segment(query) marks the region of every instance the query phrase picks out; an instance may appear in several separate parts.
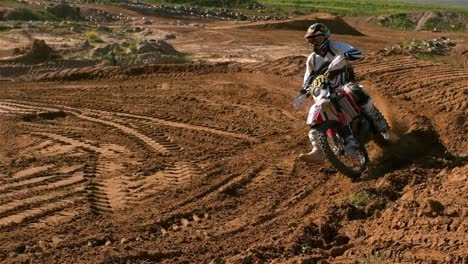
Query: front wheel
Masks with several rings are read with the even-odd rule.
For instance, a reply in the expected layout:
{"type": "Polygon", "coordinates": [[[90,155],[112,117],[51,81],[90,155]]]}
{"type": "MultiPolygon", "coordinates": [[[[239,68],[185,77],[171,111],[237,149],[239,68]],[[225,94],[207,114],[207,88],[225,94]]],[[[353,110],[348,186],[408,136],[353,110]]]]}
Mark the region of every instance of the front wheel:
{"type": "Polygon", "coordinates": [[[362,173],[366,168],[369,160],[367,151],[360,142],[357,148],[352,150],[346,149],[344,139],[338,134],[338,123],[324,123],[320,129],[318,129],[318,135],[319,143],[324,154],[336,169],[345,175],[353,179],[356,179],[360,177],[362,173]]]}

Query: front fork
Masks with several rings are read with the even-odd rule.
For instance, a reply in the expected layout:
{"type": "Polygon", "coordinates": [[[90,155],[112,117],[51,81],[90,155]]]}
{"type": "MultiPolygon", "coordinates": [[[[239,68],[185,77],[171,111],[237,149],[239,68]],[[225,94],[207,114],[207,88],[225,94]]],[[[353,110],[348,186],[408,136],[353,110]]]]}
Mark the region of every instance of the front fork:
{"type": "Polygon", "coordinates": [[[345,141],[352,136],[353,136],[353,134],[352,129],[350,125],[347,121],[346,116],[338,102],[338,101],[337,97],[333,97],[329,99],[333,105],[338,112],[338,117],[340,125],[339,130],[339,134],[343,136],[344,144],[349,143],[345,141]]]}

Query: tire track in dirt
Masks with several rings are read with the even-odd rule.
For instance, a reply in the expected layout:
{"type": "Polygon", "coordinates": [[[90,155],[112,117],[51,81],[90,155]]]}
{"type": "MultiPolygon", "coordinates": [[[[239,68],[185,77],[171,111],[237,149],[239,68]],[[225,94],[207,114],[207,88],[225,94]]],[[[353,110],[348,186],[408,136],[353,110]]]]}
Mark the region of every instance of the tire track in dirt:
{"type": "Polygon", "coordinates": [[[133,136],[140,140],[156,152],[164,154],[168,154],[169,151],[162,145],[158,142],[147,136],[125,125],[121,125],[120,123],[116,122],[116,119],[112,117],[103,117],[111,121],[104,120],[102,116],[97,115],[93,115],[93,112],[90,112],[90,116],[83,114],[76,115],[76,117],[84,120],[101,124],[116,128],[122,131],[126,134],[133,136]]]}
{"type": "MultiPolygon", "coordinates": [[[[81,165],[71,164],[69,162],[59,165],[51,165],[51,160],[48,160],[46,164],[33,166],[12,172],[0,182],[0,228],[17,225],[28,224],[28,225],[37,221],[44,221],[44,218],[53,219],[55,214],[61,214],[65,210],[73,212],[75,203],[82,200],[85,180],[81,172],[81,165]]],[[[30,152],[27,146],[20,145],[20,148],[12,151],[20,151],[24,154],[30,152]]],[[[33,153],[40,145],[30,145],[33,153]]],[[[32,138],[44,138],[42,136],[32,138]]],[[[48,223],[46,219],[44,223],[48,223]]]]}
{"type": "Polygon", "coordinates": [[[192,125],[185,122],[181,123],[182,122],[173,121],[179,118],[172,116],[165,118],[160,118],[152,117],[121,113],[116,112],[115,115],[124,117],[133,118],[137,119],[150,121],[154,125],[158,125],[170,127],[174,128],[178,128],[191,130],[202,131],[220,135],[223,136],[249,140],[249,141],[254,142],[258,142],[258,139],[255,138],[243,133],[235,133],[227,130],[196,125],[192,125]]]}
{"type": "Polygon", "coordinates": [[[202,171],[194,164],[190,162],[177,162],[165,169],[166,177],[164,182],[163,180],[163,185],[168,186],[175,185],[179,185],[182,183],[188,183],[193,176],[197,178],[203,175],[202,171]]]}
{"type": "MultiPolygon", "coordinates": [[[[42,139],[42,143],[23,150],[18,150],[18,153],[21,153],[21,155],[44,159],[52,158],[62,156],[64,155],[69,156],[73,155],[80,156],[80,151],[76,147],[69,143],[62,141],[54,140],[49,137],[45,135],[36,133],[26,135],[30,138],[34,138],[34,137],[42,139]]],[[[31,125],[23,126],[25,130],[38,132],[41,131],[49,131],[45,127],[37,126],[30,124],[31,125]]],[[[77,138],[72,135],[68,135],[72,138],[77,138]]]]}
{"type": "Polygon", "coordinates": [[[72,195],[65,195],[61,198],[68,198],[63,200],[50,201],[46,204],[42,204],[32,209],[28,209],[24,211],[19,212],[13,215],[10,215],[4,218],[0,219],[0,228],[4,228],[10,226],[33,222],[37,221],[43,217],[53,215],[61,212],[69,208],[74,206],[84,200],[80,197],[76,197],[75,194],[79,194],[78,190],[77,192],[72,195]]]}
{"type": "Polygon", "coordinates": [[[29,183],[30,187],[26,189],[22,188],[18,190],[11,191],[11,187],[6,193],[2,194],[1,198],[0,203],[4,203],[14,201],[12,200],[27,198],[32,192],[36,195],[50,191],[54,191],[76,185],[78,185],[84,181],[82,173],[75,173],[70,175],[51,175],[47,177],[44,181],[39,182],[29,183]]]}
{"type": "MultiPolygon", "coordinates": [[[[74,218],[78,217],[79,215],[83,213],[83,210],[80,210],[79,207],[73,206],[75,207],[69,207],[69,209],[65,208],[63,210],[57,211],[53,214],[47,215],[37,220],[37,222],[31,223],[30,226],[37,229],[41,229],[46,227],[49,226],[59,226],[65,223],[71,222],[74,218]]],[[[80,201],[82,200],[78,200],[76,201],[80,201]]]]}
{"type": "MultiPolygon", "coordinates": [[[[185,184],[193,177],[202,177],[203,173],[193,162],[180,162],[167,166],[165,170],[156,177],[148,177],[140,183],[137,180],[135,185],[141,187],[129,192],[126,187],[132,179],[128,176],[118,176],[110,177],[100,176],[111,174],[113,170],[106,169],[110,163],[109,160],[105,161],[99,156],[103,154],[102,148],[95,144],[84,142],[77,137],[70,135],[65,136],[57,133],[37,132],[32,135],[52,142],[45,146],[59,149],[66,145],[69,150],[78,149],[82,149],[97,154],[95,164],[90,166],[85,172],[85,177],[90,182],[84,190],[88,193],[87,198],[91,205],[91,209],[98,213],[106,213],[123,206],[127,203],[136,200],[138,201],[150,197],[159,190],[166,188],[171,188],[178,185],[185,184]],[[130,195],[135,195],[138,199],[132,199],[130,195]],[[99,178],[108,178],[100,181],[99,178]]],[[[115,113],[88,109],[80,111],[77,117],[91,122],[103,124],[106,126],[111,126],[125,132],[134,131],[132,134],[147,132],[146,129],[151,129],[150,136],[170,151],[179,151],[181,148],[175,144],[162,132],[155,132],[156,128],[153,123],[140,116],[134,116],[122,118],[115,118],[115,113]],[[126,124],[125,129],[123,124],[126,124]]],[[[48,111],[56,111],[56,109],[48,107],[47,108],[8,102],[18,107],[29,108],[33,113],[35,110],[48,111]]],[[[214,129],[201,127],[202,130],[214,131],[222,135],[234,135],[237,139],[239,135],[223,131],[219,131],[214,129]]],[[[173,126],[177,123],[173,121],[162,121],[158,119],[158,121],[173,126]]],[[[67,107],[59,107],[62,109],[71,110],[67,107]]],[[[50,149],[44,149],[43,152],[47,153],[50,149]]],[[[122,157],[117,158],[123,163],[122,157]]],[[[75,114],[77,109],[72,109],[75,114]]],[[[196,131],[201,128],[195,127],[196,131]]],[[[151,121],[156,119],[150,118],[151,121]]]]}
{"type": "MultiPolygon", "coordinates": [[[[230,175],[213,184],[209,184],[208,188],[203,188],[177,204],[171,204],[170,210],[175,212],[161,220],[158,224],[161,228],[161,232],[164,237],[170,235],[174,232],[177,232],[181,230],[186,230],[193,227],[194,236],[198,239],[203,239],[208,237],[208,231],[204,228],[204,224],[209,224],[209,220],[210,216],[206,213],[189,211],[184,213],[184,207],[192,207],[197,204],[203,204],[204,201],[215,200],[217,199],[219,195],[227,195],[230,191],[234,191],[238,188],[241,188],[256,176],[256,173],[261,170],[257,168],[247,175],[238,174],[230,175]],[[203,217],[199,217],[199,215],[203,215],[203,217]]],[[[223,173],[222,166],[211,163],[212,167],[201,167],[199,171],[204,171],[204,179],[209,180],[217,177],[223,173]]]]}
{"type": "Polygon", "coordinates": [[[27,114],[34,113],[30,110],[21,108],[12,107],[4,105],[0,105],[0,114],[27,114]]]}
{"type": "MultiPolygon", "coordinates": [[[[263,211],[258,211],[257,215],[247,215],[227,224],[229,225],[234,224],[231,228],[221,231],[216,235],[221,237],[226,235],[230,236],[239,232],[243,232],[251,228],[258,229],[268,228],[275,223],[288,218],[297,218],[304,219],[314,211],[321,207],[323,202],[320,198],[315,196],[327,188],[326,185],[330,183],[322,176],[315,179],[311,179],[310,183],[287,196],[288,199],[281,199],[282,194],[278,197],[274,198],[270,195],[268,198],[269,203],[263,211]]],[[[297,169],[302,165],[295,160],[292,164],[293,158],[287,159],[275,160],[264,170],[259,173],[246,187],[251,194],[254,194],[260,190],[267,188],[275,179],[296,178],[301,174],[297,169]]],[[[338,185],[346,184],[339,181],[334,183],[338,185]]],[[[316,175],[313,176],[307,173],[307,177],[316,177],[316,175]]],[[[248,199],[255,201],[255,199],[248,199]]]]}
{"type": "Polygon", "coordinates": [[[5,102],[1,102],[0,107],[6,110],[16,113],[16,114],[20,113],[35,113],[41,111],[46,111],[49,110],[47,109],[52,110],[48,108],[43,108],[35,106],[29,105],[25,105],[12,103],[7,101],[3,101],[5,102]]]}
{"type": "Polygon", "coordinates": [[[356,65],[367,65],[380,66],[385,65],[387,61],[393,62],[400,63],[401,67],[407,65],[404,63],[414,63],[427,64],[431,64],[430,62],[423,60],[418,60],[411,56],[407,56],[403,55],[399,56],[383,56],[372,54],[369,55],[369,56],[364,59],[366,60],[361,60],[356,62],[356,65]]]}
{"type": "MultiPolygon", "coordinates": [[[[38,132],[42,130],[48,131],[45,127],[37,126],[28,126],[37,132],[31,132],[32,135],[48,139],[53,143],[52,146],[56,149],[43,149],[41,153],[47,153],[51,156],[58,155],[62,155],[69,151],[56,151],[65,146],[69,150],[83,150],[91,155],[94,153],[99,153],[104,156],[109,155],[113,150],[108,146],[100,147],[99,145],[92,142],[86,142],[82,140],[80,136],[68,133],[65,136],[63,135],[45,132],[38,132]]],[[[42,183],[47,182],[51,189],[59,189],[63,187],[80,183],[87,180],[88,184],[83,189],[84,191],[89,192],[88,196],[88,200],[91,204],[91,208],[101,209],[100,203],[108,203],[106,195],[101,195],[100,189],[96,190],[93,186],[98,186],[98,184],[90,183],[90,176],[95,176],[91,170],[91,173],[85,170],[84,178],[81,176],[77,176],[71,179],[67,179],[60,181],[57,183],[52,183],[51,177],[41,180],[34,178],[28,182],[22,184],[20,183],[13,187],[27,186],[38,182],[42,183]],[[96,197],[99,199],[94,199],[96,197]]],[[[27,172],[23,172],[16,177],[22,176],[27,172]]],[[[99,211],[110,211],[105,208],[99,211]]],[[[105,163],[102,167],[106,167],[107,163],[105,163]]],[[[101,168],[101,164],[98,164],[98,168],[101,168]]],[[[55,216],[49,216],[52,220],[55,216]]],[[[104,169],[103,172],[107,172],[104,169]]],[[[70,215],[69,213],[64,215],[70,215]]]]}
{"type": "Polygon", "coordinates": [[[174,143],[172,139],[168,136],[166,134],[161,128],[157,127],[151,122],[132,119],[125,119],[123,120],[128,120],[127,124],[132,125],[135,129],[141,133],[146,133],[158,142],[163,146],[169,151],[172,153],[177,152],[183,149],[183,148],[174,143]]]}
{"type": "MultiPolygon", "coordinates": [[[[179,146],[173,143],[171,139],[167,136],[165,130],[161,130],[158,125],[162,125],[167,128],[191,130],[239,140],[246,140],[252,142],[258,142],[257,138],[243,133],[239,133],[231,128],[223,129],[192,125],[187,126],[181,125],[181,120],[170,116],[163,119],[158,117],[147,117],[143,116],[109,112],[105,113],[99,110],[83,109],[70,109],[73,113],[79,111],[79,115],[85,115],[92,118],[105,119],[106,122],[112,122],[122,125],[126,125],[137,132],[145,134],[158,141],[172,152],[181,150],[179,146]]],[[[130,194],[136,194],[136,201],[149,198],[157,191],[166,188],[172,188],[178,185],[187,184],[191,178],[211,177],[223,172],[208,163],[201,169],[192,162],[176,162],[167,166],[152,179],[149,177],[145,177],[142,184],[134,191],[130,191],[130,194]],[[201,171],[206,169],[210,170],[205,173],[201,171]]],[[[110,191],[105,188],[109,185],[115,186],[120,184],[112,178],[101,181],[95,180],[100,177],[98,174],[104,171],[99,163],[99,158],[96,158],[96,163],[90,167],[95,167],[94,171],[91,170],[87,175],[89,179],[93,179],[92,183],[88,184],[85,190],[88,194],[87,198],[93,211],[99,213],[104,213],[109,212],[115,207],[121,206],[122,196],[117,192],[112,196],[110,191]]],[[[232,191],[233,192],[240,188],[248,188],[250,181],[255,180],[256,173],[244,175],[234,175],[230,176],[215,187],[201,192],[195,196],[203,200],[212,199],[219,195],[223,195],[232,191]]],[[[191,225],[198,222],[201,218],[193,213],[192,221],[182,218],[177,220],[182,227],[191,225]]],[[[230,155],[236,152],[236,149],[226,149],[223,155],[230,155]]],[[[58,140],[62,143],[72,144],[62,138],[58,140]]],[[[57,107],[68,112],[70,108],[59,106],[57,107]]],[[[197,199],[188,198],[184,203],[189,203],[197,199]]],[[[137,179],[132,179],[131,184],[138,183],[137,179]]],[[[127,182],[128,178],[122,177],[122,182],[127,182]]],[[[101,121],[100,124],[109,125],[101,121]]],[[[130,186],[125,186],[130,190],[130,186]]],[[[84,121],[90,121],[89,118],[84,121]]],[[[82,149],[86,146],[80,146],[82,149]]],[[[241,150],[244,147],[239,146],[241,150]]]]}
{"type": "Polygon", "coordinates": [[[439,74],[438,76],[434,76],[423,74],[422,77],[425,77],[421,80],[412,80],[400,83],[402,87],[412,87],[414,88],[416,86],[428,88],[433,87],[440,87],[440,84],[446,83],[450,84],[456,81],[466,80],[468,75],[468,72],[455,73],[451,72],[447,74],[439,74]]]}
{"type": "Polygon", "coordinates": [[[290,160],[286,159],[282,161],[272,161],[273,165],[261,165],[244,174],[231,175],[218,184],[210,186],[210,188],[197,196],[183,202],[173,207],[179,211],[164,219],[159,223],[163,236],[170,236],[182,231],[187,232],[195,239],[205,239],[209,237],[216,238],[229,237],[241,233],[248,233],[250,229],[266,228],[272,223],[292,217],[291,214],[295,214],[298,217],[304,217],[308,215],[321,203],[320,199],[310,206],[306,212],[303,211],[304,201],[310,200],[313,195],[323,191],[324,187],[318,188],[325,183],[324,179],[319,180],[307,188],[307,190],[299,190],[293,200],[286,200],[278,204],[272,203],[270,209],[259,211],[255,214],[245,214],[240,216],[236,214],[230,215],[224,215],[223,219],[213,220],[210,215],[199,210],[183,212],[184,206],[189,205],[193,207],[199,204],[203,204],[210,203],[210,200],[219,200],[221,196],[233,196],[242,195],[248,201],[258,202],[245,195],[245,191],[253,194],[259,190],[268,188],[268,178],[281,177],[296,177],[295,172],[296,163],[291,164],[290,160]],[[198,216],[203,214],[203,218],[198,216]],[[212,223],[216,220],[216,224],[212,223]],[[238,192],[243,194],[236,194],[238,192]]]}
{"type": "Polygon", "coordinates": [[[170,164],[164,169],[152,175],[137,179],[128,187],[129,193],[133,195],[132,203],[136,203],[151,198],[157,192],[167,188],[175,188],[184,185],[189,184],[192,179],[204,177],[206,173],[193,163],[191,162],[181,161],[170,164]]]}
{"type": "MultiPolygon", "coordinates": [[[[40,175],[36,175],[40,173],[38,172],[29,174],[28,177],[14,178],[10,179],[10,181],[6,180],[2,180],[2,185],[0,185],[0,202],[4,201],[7,197],[15,197],[25,195],[29,192],[34,193],[40,192],[40,191],[76,183],[80,176],[78,172],[81,167],[79,166],[71,166],[63,174],[59,171],[53,170],[47,172],[49,173],[43,173],[40,175]]],[[[23,173],[26,171],[30,171],[33,169],[41,169],[41,167],[34,167],[20,172],[23,173]]],[[[17,175],[18,173],[14,174],[17,175]]]]}
{"type": "Polygon", "coordinates": [[[43,148],[53,144],[53,142],[51,141],[44,140],[43,138],[37,137],[32,137],[28,134],[26,133],[19,136],[23,139],[24,139],[24,145],[18,146],[16,147],[16,151],[17,151],[19,155],[21,155],[28,152],[28,149],[30,152],[34,152],[34,150],[40,150],[43,148]]]}
{"type": "MultiPolygon", "coordinates": [[[[248,175],[254,177],[248,178],[243,177],[233,181],[236,189],[244,188],[246,192],[253,194],[257,193],[260,190],[267,188],[271,180],[280,177],[287,177],[289,176],[294,177],[293,173],[295,163],[291,164],[289,160],[278,161],[276,160],[270,164],[266,165],[256,173],[248,175]]],[[[277,203],[272,200],[267,210],[260,210],[254,215],[249,214],[243,215],[239,217],[237,216],[233,219],[224,222],[222,227],[213,231],[213,236],[217,237],[228,236],[243,232],[252,227],[258,226],[266,222],[273,221],[279,216],[290,213],[289,211],[277,210],[281,203],[277,203]]],[[[229,183],[225,188],[232,188],[233,183],[229,183]]],[[[256,201],[255,199],[250,201],[256,201]]]]}
{"type": "Polygon", "coordinates": [[[55,166],[53,165],[46,165],[38,167],[33,167],[23,170],[17,172],[12,175],[11,178],[14,180],[24,179],[32,177],[34,177],[36,173],[37,174],[44,172],[48,170],[53,167],[55,166]]]}
{"type": "Polygon", "coordinates": [[[60,191],[57,190],[50,194],[35,195],[35,196],[23,199],[19,201],[14,201],[0,205],[0,227],[4,227],[16,224],[20,224],[27,220],[30,221],[65,209],[72,205],[77,201],[82,199],[83,188],[79,186],[70,186],[62,188],[60,191]]]}
{"type": "Polygon", "coordinates": [[[381,91],[390,96],[396,96],[403,99],[414,98],[422,103],[439,104],[445,105],[449,109],[461,109],[464,105],[456,98],[465,93],[465,89],[456,86],[464,84],[468,79],[468,71],[460,69],[453,69],[443,65],[433,64],[424,66],[424,70],[421,69],[419,61],[410,57],[385,59],[386,64],[377,69],[374,68],[372,64],[364,66],[358,70],[366,76],[372,76],[369,81],[375,82],[381,91]],[[373,78],[373,73],[383,71],[384,75],[377,75],[373,78]],[[404,75],[400,70],[392,71],[399,68],[404,70],[404,75]],[[440,95],[445,95],[444,100],[440,100],[440,95]],[[406,60],[406,64],[402,67],[401,62],[406,60]],[[388,82],[388,80],[398,80],[395,82],[388,82]],[[417,74],[418,78],[413,77],[417,74]],[[391,84],[392,88],[387,87],[391,84]]]}
{"type": "MultiPolygon", "coordinates": [[[[263,170],[264,166],[262,165],[252,169],[247,174],[238,174],[230,175],[219,182],[219,183],[210,185],[209,188],[187,199],[176,205],[174,205],[170,208],[178,209],[178,211],[162,220],[160,224],[163,235],[168,235],[170,232],[188,228],[195,225],[200,222],[209,218],[207,213],[204,214],[204,219],[200,218],[196,213],[192,212],[181,213],[180,211],[183,211],[183,207],[193,203],[203,203],[203,201],[216,200],[218,196],[228,195],[234,195],[239,189],[244,188],[263,170]],[[191,215],[192,220],[189,220],[191,215]]],[[[200,228],[196,233],[199,238],[205,237],[209,234],[206,231],[202,232],[203,228],[200,228]]],[[[223,229],[216,229],[213,233],[220,233],[223,229]]],[[[213,173],[219,173],[216,169],[213,173]]]]}
{"type": "MultiPolygon", "coordinates": [[[[163,189],[185,184],[192,178],[198,178],[204,175],[195,163],[189,161],[185,161],[167,165],[164,170],[142,180],[132,180],[136,182],[129,187],[133,191],[130,191],[138,201],[149,198],[158,191],[163,189]]],[[[121,122],[132,126],[137,131],[145,132],[167,149],[172,152],[181,150],[181,148],[172,142],[172,140],[162,132],[154,126],[155,120],[160,124],[160,119],[156,119],[152,117],[147,117],[117,113],[118,116],[125,116],[124,121],[113,118],[112,120],[116,122],[121,122]],[[148,119],[153,122],[147,122],[148,119]],[[139,126],[143,128],[135,128],[139,126]],[[159,132],[151,132],[155,130],[159,132]]],[[[231,132],[222,131],[201,127],[204,131],[208,130],[210,132],[216,131],[216,134],[227,135],[225,134],[232,135],[231,132]]],[[[169,123],[171,127],[180,127],[172,121],[164,121],[169,123]]],[[[116,113],[105,113],[109,116],[116,113]]],[[[200,127],[195,127],[195,130],[200,130],[200,127]]],[[[235,138],[239,138],[237,134],[234,134],[235,138]]],[[[128,182],[128,178],[124,182],[128,182]]],[[[99,111],[101,114],[103,111],[99,111]]]]}
{"type": "Polygon", "coordinates": [[[84,176],[88,182],[85,187],[86,199],[90,207],[91,211],[97,214],[111,213],[112,209],[105,191],[103,191],[103,185],[97,180],[96,180],[98,172],[97,165],[98,153],[84,149],[89,152],[89,158],[84,168],[84,176]]]}
{"type": "MultiPolygon", "coordinates": [[[[241,133],[237,133],[222,129],[217,129],[204,126],[192,125],[185,122],[184,123],[173,121],[177,117],[170,117],[165,119],[117,112],[109,112],[100,110],[82,109],[77,109],[65,106],[54,106],[61,110],[68,111],[72,114],[81,119],[102,124],[111,126],[121,130],[140,139],[158,151],[164,153],[168,153],[169,151],[156,141],[124,125],[125,123],[114,116],[150,121],[155,126],[165,126],[169,127],[193,130],[203,131],[224,136],[247,140],[251,142],[259,142],[257,138],[241,133]],[[76,112],[80,110],[80,114],[76,112]]],[[[57,109],[49,108],[41,108],[42,110],[53,111],[57,111],[57,109]]],[[[163,144],[167,142],[163,142],[163,144]]]]}
{"type": "MultiPolygon", "coordinates": [[[[460,99],[468,92],[467,88],[450,87],[443,90],[436,90],[432,93],[424,93],[422,90],[424,89],[417,89],[410,91],[399,97],[407,96],[411,98],[415,98],[419,96],[418,102],[436,105],[444,105],[449,108],[454,108],[453,110],[462,110],[466,109],[462,106],[466,105],[466,101],[460,99]],[[445,100],[439,100],[442,96],[445,100]]],[[[448,109],[451,111],[453,109],[448,109]]]]}
{"type": "MultiPolygon", "coordinates": [[[[84,180],[82,173],[76,173],[69,176],[63,175],[52,175],[48,176],[45,180],[39,182],[29,183],[26,189],[22,188],[14,192],[8,192],[1,197],[0,202],[1,203],[5,202],[6,200],[19,199],[26,197],[32,193],[37,194],[49,191],[53,191],[82,183],[84,180]]],[[[21,184],[21,187],[25,187],[25,184],[21,184]]],[[[8,190],[11,191],[12,187],[8,190]]]]}
{"type": "MultiPolygon", "coordinates": [[[[212,133],[223,136],[250,140],[252,141],[256,141],[256,139],[246,135],[223,130],[206,127],[189,125],[184,123],[175,122],[172,117],[166,118],[168,120],[151,117],[147,117],[136,115],[127,114],[121,113],[115,113],[103,111],[91,110],[86,110],[90,113],[96,113],[100,118],[104,118],[112,121],[104,122],[99,122],[106,124],[111,125],[109,122],[127,124],[130,122],[128,121],[134,122],[139,121],[138,123],[144,128],[150,128],[154,130],[154,125],[161,125],[170,127],[190,129],[192,130],[201,131],[212,133]],[[120,120],[114,117],[115,115],[125,117],[125,119],[120,120]]],[[[175,151],[180,150],[180,147],[171,142],[171,141],[168,137],[161,133],[154,132],[152,138],[155,138],[160,144],[166,148],[171,151],[175,151]]],[[[112,125],[114,126],[119,128],[120,124],[112,125]]],[[[84,118],[89,121],[91,120],[88,118],[84,118]]],[[[82,113],[78,118],[83,116],[82,113]]],[[[66,108],[68,111],[69,109],[67,106],[66,108]]],[[[94,119],[90,121],[96,121],[94,119]]],[[[80,110],[83,112],[85,110],[80,110]]],[[[229,152],[233,152],[232,150],[229,152]]]]}
{"type": "MultiPolygon", "coordinates": [[[[91,208],[98,213],[104,213],[111,212],[115,209],[120,208],[122,204],[121,199],[116,198],[115,194],[122,193],[122,183],[117,180],[124,163],[131,159],[129,158],[126,159],[120,152],[115,151],[115,149],[121,149],[118,147],[114,149],[112,145],[100,145],[93,143],[88,143],[81,140],[64,136],[57,134],[42,132],[40,135],[46,136],[56,141],[66,143],[75,148],[82,149],[90,153],[92,164],[85,167],[85,176],[89,183],[86,188],[88,200],[91,204],[91,208]],[[112,180],[106,179],[110,176],[112,180]]],[[[127,155],[132,154],[128,150],[127,155]]]]}
{"type": "MultiPolygon", "coordinates": [[[[83,120],[101,124],[107,126],[116,128],[120,130],[129,135],[134,136],[145,143],[145,144],[149,146],[157,152],[166,153],[169,151],[157,142],[143,134],[142,134],[127,126],[112,121],[116,119],[108,116],[99,116],[103,112],[95,113],[95,111],[91,110],[86,115],[82,113],[76,112],[75,113],[75,109],[68,107],[58,106],[59,110],[65,108],[69,111],[74,111],[69,113],[83,120]],[[109,119],[110,121],[104,120],[109,119]]],[[[48,107],[47,108],[43,107],[38,107],[37,109],[38,111],[42,110],[51,111],[57,111],[56,109],[48,107]]],[[[32,107],[28,105],[24,105],[13,103],[13,105],[17,106],[21,106],[32,107]]],[[[112,112],[107,114],[112,115],[112,112]]]]}
{"type": "Polygon", "coordinates": [[[444,74],[449,74],[447,75],[451,76],[455,73],[459,74],[457,73],[463,74],[463,71],[460,71],[448,69],[443,70],[442,71],[440,67],[432,66],[424,69],[418,68],[420,67],[416,68],[407,69],[403,71],[395,71],[389,72],[387,71],[383,74],[378,74],[380,75],[374,77],[373,80],[376,80],[390,82],[396,73],[398,73],[399,77],[399,79],[398,79],[401,83],[415,81],[415,77],[411,75],[415,72],[415,70],[421,71],[424,70],[424,75],[426,75],[430,77],[434,77],[435,75],[440,76],[444,74]]]}

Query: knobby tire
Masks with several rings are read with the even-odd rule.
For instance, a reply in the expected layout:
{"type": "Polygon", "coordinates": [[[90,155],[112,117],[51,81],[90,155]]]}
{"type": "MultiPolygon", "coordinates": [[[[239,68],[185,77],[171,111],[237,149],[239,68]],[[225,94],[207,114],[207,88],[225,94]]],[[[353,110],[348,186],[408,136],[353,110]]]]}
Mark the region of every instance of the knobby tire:
{"type": "Polygon", "coordinates": [[[356,179],[360,177],[363,171],[367,168],[367,164],[369,161],[368,154],[365,148],[360,144],[360,150],[364,156],[365,160],[364,164],[362,164],[358,170],[351,168],[344,164],[335,154],[330,147],[328,140],[327,131],[332,126],[325,124],[318,131],[318,135],[319,143],[325,156],[338,171],[342,173],[346,176],[352,179],[356,179]]]}

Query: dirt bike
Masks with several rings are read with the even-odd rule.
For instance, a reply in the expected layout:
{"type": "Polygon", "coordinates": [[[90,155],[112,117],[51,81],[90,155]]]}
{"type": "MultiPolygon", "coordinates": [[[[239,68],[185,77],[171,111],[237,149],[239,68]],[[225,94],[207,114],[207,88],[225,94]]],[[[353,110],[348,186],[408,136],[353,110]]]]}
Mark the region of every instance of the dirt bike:
{"type": "Polygon", "coordinates": [[[351,178],[355,179],[360,177],[362,173],[367,167],[369,159],[365,144],[373,139],[379,146],[386,145],[389,134],[378,133],[372,122],[352,97],[351,90],[345,85],[341,88],[332,88],[329,83],[325,74],[317,76],[308,87],[303,87],[294,102],[294,107],[299,108],[307,97],[312,93],[316,102],[311,108],[308,120],[308,124],[317,129],[319,144],[325,156],[338,171],[351,178]]]}

